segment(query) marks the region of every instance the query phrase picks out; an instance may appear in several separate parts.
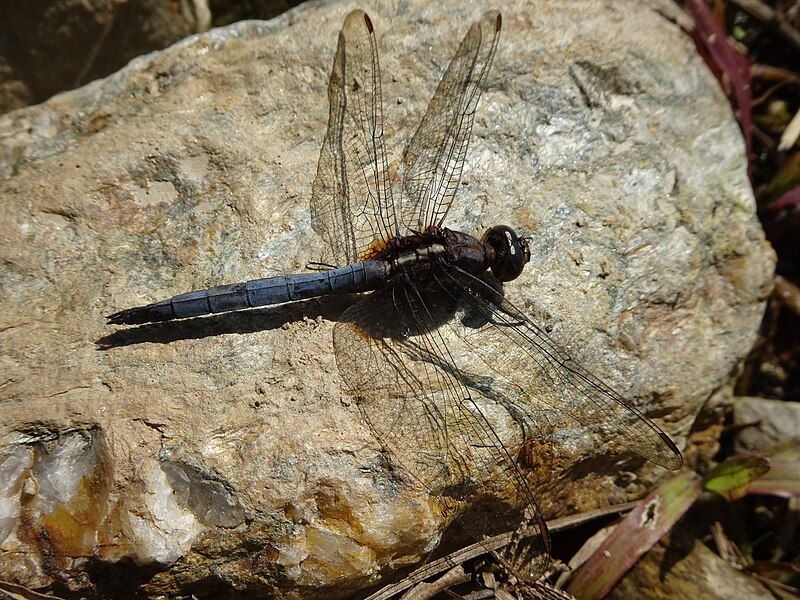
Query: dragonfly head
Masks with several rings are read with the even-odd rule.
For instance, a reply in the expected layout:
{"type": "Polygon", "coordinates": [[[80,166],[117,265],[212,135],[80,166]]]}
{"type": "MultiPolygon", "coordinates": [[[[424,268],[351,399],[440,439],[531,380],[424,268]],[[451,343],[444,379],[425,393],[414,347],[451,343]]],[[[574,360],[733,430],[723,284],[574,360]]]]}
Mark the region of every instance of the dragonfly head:
{"type": "Polygon", "coordinates": [[[503,225],[499,225],[490,228],[483,234],[482,241],[492,247],[494,251],[494,259],[490,267],[495,277],[502,282],[511,281],[519,276],[530,259],[530,251],[527,238],[519,237],[511,227],[503,225]]]}

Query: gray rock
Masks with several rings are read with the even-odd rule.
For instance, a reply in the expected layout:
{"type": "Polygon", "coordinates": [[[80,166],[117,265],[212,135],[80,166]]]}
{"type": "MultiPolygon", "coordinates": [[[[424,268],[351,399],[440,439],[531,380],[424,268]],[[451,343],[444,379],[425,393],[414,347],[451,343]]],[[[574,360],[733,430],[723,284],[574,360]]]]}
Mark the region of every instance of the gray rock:
{"type": "MultiPolygon", "coordinates": [[[[2,404],[0,408],[0,578],[35,587],[112,595],[241,592],[251,596],[342,597],[423,556],[436,544],[446,523],[438,503],[393,470],[340,386],[330,333],[346,302],[319,302],[117,333],[103,323],[107,313],[193,289],[297,270],[323,253],[322,243],[310,229],[308,199],[327,117],[326,87],[339,27],[352,4],[305,5],[271,22],[243,22],[196,37],[135,61],[114,76],[0,118],[0,190],[4,205],[0,226],[2,404]]],[[[478,112],[461,188],[448,224],[471,233],[504,221],[534,236],[532,263],[506,293],[520,306],[547,316],[553,335],[571,348],[583,362],[660,422],[680,445],[704,400],[724,389],[755,337],[775,260],[755,217],[739,131],[715,81],[680,30],[641,3],[542,2],[527,7],[500,3],[504,24],[498,55],[478,112]]],[[[410,136],[466,27],[486,7],[477,3],[379,3],[371,5],[382,60],[387,129],[393,161],[410,136]]],[[[615,463],[610,448],[593,448],[581,428],[559,422],[533,439],[531,481],[547,514],[561,514],[635,496],[664,471],[638,462],[615,463]],[[637,472],[617,480],[619,469],[637,472]]],[[[503,419],[498,431],[514,452],[521,438],[510,419],[503,419]]]]}
{"type": "Polygon", "coordinates": [[[733,407],[734,424],[741,425],[758,423],[758,426],[748,427],[739,431],[736,437],[736,446],[739,451],[750,452],[764,449],[786,439],[800,436],[800,408],[796,403],[779,400],[772,400],[755,397],[739,397],[734,400],[733,407]]]}
{"type": "Polygon", "coordinates": [[[770,596],[767,586],[727,562],[699,540],[695,540],[693,545],[688,547],[678,556],[674,549],[658,544],[631,569],[607,597],[611,600],[622,600],[634,597],[643,599],[678,600],[689,598],[735,598],[745,600],[759,600],[770,596]]]}

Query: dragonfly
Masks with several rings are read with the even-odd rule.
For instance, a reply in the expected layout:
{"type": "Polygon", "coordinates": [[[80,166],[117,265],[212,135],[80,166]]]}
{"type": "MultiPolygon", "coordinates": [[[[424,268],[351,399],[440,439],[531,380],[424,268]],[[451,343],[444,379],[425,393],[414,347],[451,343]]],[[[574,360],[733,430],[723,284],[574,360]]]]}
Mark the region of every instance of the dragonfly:
{"type": "MultiPolygon", "coordinates": [[[[505,443],[498,425],[502,408],[524,420],[529,435],[538,431],[537,415],[548,414],[548,421],[568,420],[594,430],[664,468],[678,469],[683,461],[671,438],[627,400],[575,360],[546,331],[539,319],[520,310],[505,297],[504,284],[519,278],[530,259],[529,239],[507,225],[490,226],[480,237],[446,227],[445,222],[461,180],[476,111],[497,47],[502,21],[499,11],[489,10],[470,26],[444,73],[421,122],[402,155],[403,183],[395,190],[385,148],[380,70],[374,24],[365,12],[355,9],[343,21],[328,86],[329,116],[310,201],[312,227],[326,243],[330,263],[314,263],[308,272],[270,277],[193,291],[109,315],[108,323],[133,325],[267,306],[335,294],[357,294],[355,303],[345,310],[332,329],[335,358],[343,386],[391,460],[451,511],[495,497],[502,517],[517,520],[517,532],[499,558],[525,580],[534,580],[546,566],[552,546],[545,521],[517,456],[505,443]]],[[[498,517],[490,511],[482,517],[463,518],[474,537],[498,517]]]]}

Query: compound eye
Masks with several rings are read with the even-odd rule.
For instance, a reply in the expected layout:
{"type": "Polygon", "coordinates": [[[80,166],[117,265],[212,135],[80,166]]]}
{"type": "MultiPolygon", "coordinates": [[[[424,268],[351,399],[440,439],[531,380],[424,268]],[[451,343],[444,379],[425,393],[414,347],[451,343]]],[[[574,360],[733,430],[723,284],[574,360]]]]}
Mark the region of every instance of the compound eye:
{"type": "Polygon", "coordinates": [[[492,272],[497,279],[503,282],[510,281],[518,277],[531,257],[526,238],[519,238],[511,227],[501,225],[489,228],[483,237],[483,241],[491,245],[495,253],[495,259],[491,267],[492,272]]]}

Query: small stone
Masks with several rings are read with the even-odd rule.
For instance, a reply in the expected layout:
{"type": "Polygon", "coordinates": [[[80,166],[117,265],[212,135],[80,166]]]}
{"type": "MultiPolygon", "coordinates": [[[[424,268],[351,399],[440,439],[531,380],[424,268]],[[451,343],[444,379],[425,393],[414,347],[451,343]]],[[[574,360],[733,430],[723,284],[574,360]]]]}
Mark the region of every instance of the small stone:
{"type": "Polygon", "coordinates": [[[733,406],[734,412],[734,424],[740,425],[749,424],[754,426],[744,428],[737,433],[736,440],[737,450],[745,452],[751,452],[764,449],[780,441],[800,435],[800,407],[797,403],[780,400],[773,400],[755,397],[740,397],[735,399],[733,406]]]}

